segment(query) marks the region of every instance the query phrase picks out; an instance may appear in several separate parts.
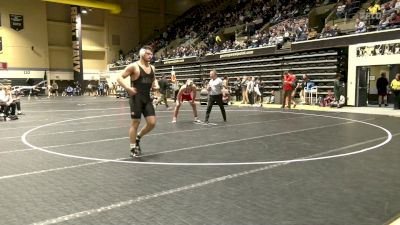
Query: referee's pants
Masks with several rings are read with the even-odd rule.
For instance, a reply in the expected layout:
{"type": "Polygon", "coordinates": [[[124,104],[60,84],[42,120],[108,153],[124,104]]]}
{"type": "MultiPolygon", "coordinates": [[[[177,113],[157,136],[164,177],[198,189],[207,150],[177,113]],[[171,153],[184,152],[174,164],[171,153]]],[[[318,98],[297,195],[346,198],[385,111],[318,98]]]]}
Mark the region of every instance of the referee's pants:
{"type": "Polygon", "coordinates": [[[208,100],[207,109],[206,113],[205,122],[208,122],[210,113],[214,103],[215,102],[219,105],[224,121],[226,121],[226,115],[222,99],[222,94],[218,94],[220,95],[209,95],[208,100]]]}

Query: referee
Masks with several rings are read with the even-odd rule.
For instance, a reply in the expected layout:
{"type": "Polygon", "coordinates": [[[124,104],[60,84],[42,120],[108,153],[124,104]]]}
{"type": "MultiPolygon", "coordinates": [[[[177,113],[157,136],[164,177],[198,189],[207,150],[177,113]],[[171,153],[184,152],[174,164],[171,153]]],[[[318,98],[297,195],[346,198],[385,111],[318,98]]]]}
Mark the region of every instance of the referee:
{"type": "Polygon", "coordinates": [[[226,121],[226,115],[222,99],[222,95],[223,81],[219,78],[217,78],[217,74],[216,70],[212,70],[211,72],[210,70],[210,80],[207,89],[209,93],[206,115],[205,119],[205,123],[209,123],[209,116],[214,103],[215,101],[219,106],[225,123],[226,121]]]}

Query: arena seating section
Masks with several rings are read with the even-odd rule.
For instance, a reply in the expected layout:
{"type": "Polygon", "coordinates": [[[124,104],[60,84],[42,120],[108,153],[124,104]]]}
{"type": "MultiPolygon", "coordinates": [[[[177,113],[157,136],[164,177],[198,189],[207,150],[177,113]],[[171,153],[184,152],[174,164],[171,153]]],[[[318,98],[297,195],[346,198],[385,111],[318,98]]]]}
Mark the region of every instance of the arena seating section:
{"type": "MultiPolygon", "coordinates": [[[[286,70],[291,70],[300,81],[304,73],[308,74],[311,79],[318,87],[323,95],[327,89],[332,89],[334,80],[337,70],[338,52],[333,50],[296,54],[290,54],[271,56],[263,56],[229,60],[209,62],[205,61],[200,63],[196,62],[189,64],[174,66],[174,70],[179,81],[183,82],[187,79],[193,79],[198,86],[202,85],[203,79],[209,79],[208,74],[211,69],[217,69],[219,77],[227,76],[231,85],[236,79],[236,77],[249,76],[261,77],[262,83],[265,91],[264,94],[269,94],[272,90],[279,91],[281,88],[281,74],[286,70]]],[[[171,72],[173,66],[157,66],[157,74],[160,75],[164,74],[168,76],[171,72]]]]}
{"type": "MultiPolygon", "coordinates": [[[[250,76],[260,77],[264,88],[264,95],[281,89],[281,77],[284,71],[291,70],[300,81],[305,73],[317,85],[319,94],[325,94],[327,90],[333,88],[333,83],[336,73],[342,73],[346,79],[346,67],[343,63],[348,54],[343,52],[351,44],[356,44],[360,42],[391,40],[391,35],[398,35],[398,30],[384,34],[380,33],[374,26],[370,26],[369,21],[364,20],[371,35],[353,36],[355,19],[362,17],[373,2],[372,0],[349,0],[343,1],[323,0],[281,0],[278,4],[274,1],[264,0],[241,1],[233,0],[218,0],[200,4],[187,11],[172,24],[158,38],[148,41],[156,50],[155,64],[157,69],[157,76],[165,75],[169,76],[172,70],[176,71],[177,79],[182,82],[190,78],[200,87],[208,77],[210,69],[216,69],[220,77],[227,76],[232,84],[237,77],[250,76]],[[325,6],[329,9],[320,27],[310,27],[312,8],[320,6],[325,6]],[[256,51],[260,49],[267,49],[264,54],[250,54],[239,57],[218,57],[219,55],[245,51],[256,51]],[[337,18],[336,10],[342,1],[350,9],[344,18],[337,18]],[[228,29],[232,32],[232,28],[236,29],[234,40],[226,39],[218,43],[216,37],[226,35],[228,29]],[[326,30],[326,26],[330,26],[340,21],[351,30],[341,31],[340,24],[337,31],[326,30]],[[246,21],[252,23],[259,21],[250,33],[246,21]],[[308,36],[311,28],[316,29],[319,33],[313,37],[308,36]],[[268,38],[280,35],[281,44],[268,38]],[[311,39],[319,39],[312,43],[311,39]],[[332,40],[332,36],[339,39],[332,40]]],[[[121,60],[116,64],[109,66],[110,70],[120,70],[127,64],[138,58],[136,54],[127,61],[121,60]]],[[[399,15],[400,7],[397,9],[393,3],[390,12],[399,15]]],[[[400,27],[400,23],[393,23],[386,29],[395,29],[400,27]]],[[[380,3],[387,5],[389,1],[385,0],[380,3]]]]}

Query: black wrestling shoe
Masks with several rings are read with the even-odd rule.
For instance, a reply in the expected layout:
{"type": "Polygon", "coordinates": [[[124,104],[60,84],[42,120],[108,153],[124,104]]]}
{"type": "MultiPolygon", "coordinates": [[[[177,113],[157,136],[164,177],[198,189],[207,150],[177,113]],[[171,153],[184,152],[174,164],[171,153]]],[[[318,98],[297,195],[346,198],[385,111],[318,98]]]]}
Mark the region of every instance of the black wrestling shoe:
{"type": "Polygon", "coordinates": [[[131,149],[131,157],[138,158],[136,157],[140,157],[141,153],[141,151],[140,146],[136,145],[135,147],[131,149]]]}
{"type": "Polygon", "coordinates": [[[137,134],[136,141],[136,151],[137,155],[136,153],[137,156],[141,155],[140,138],[141,139],[137,134]]]}

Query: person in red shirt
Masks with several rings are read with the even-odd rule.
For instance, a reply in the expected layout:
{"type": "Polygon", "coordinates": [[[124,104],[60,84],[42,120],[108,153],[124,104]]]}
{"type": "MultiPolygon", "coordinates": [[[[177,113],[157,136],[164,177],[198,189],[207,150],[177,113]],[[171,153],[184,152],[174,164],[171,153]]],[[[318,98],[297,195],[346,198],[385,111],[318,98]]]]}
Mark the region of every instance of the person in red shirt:
{"type": "Polygon", "coordinates": [[[398,13],[393,12],[391,15],[391,19],[389,20],[389,24],[391,27],[392,28],[396,28],[399,24],[400,26],[400,10],[398,10],[398,13]]]}
{"type": "Polygon", "coordinates": [[[286,105],[290,110],[292,99],[291,101],[292,95],[292,91],[294,90],[296,83],[296,78],[294,74],[292,74],[288,71],[286,71],[283,76],[283,99],[281,108],[285,108],[286,105]]]}

